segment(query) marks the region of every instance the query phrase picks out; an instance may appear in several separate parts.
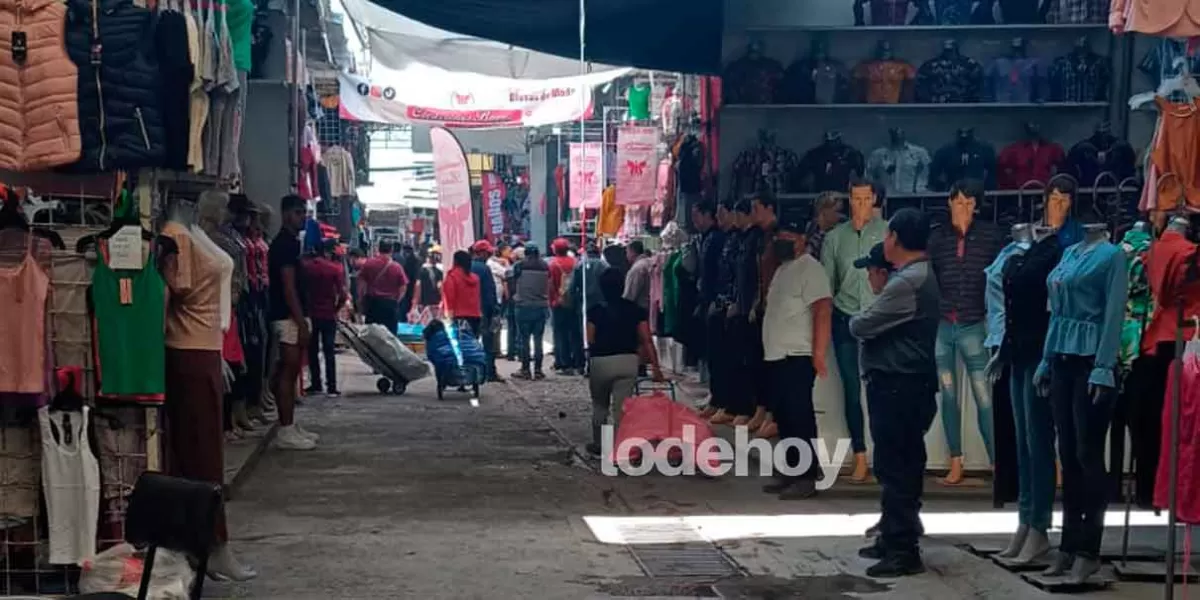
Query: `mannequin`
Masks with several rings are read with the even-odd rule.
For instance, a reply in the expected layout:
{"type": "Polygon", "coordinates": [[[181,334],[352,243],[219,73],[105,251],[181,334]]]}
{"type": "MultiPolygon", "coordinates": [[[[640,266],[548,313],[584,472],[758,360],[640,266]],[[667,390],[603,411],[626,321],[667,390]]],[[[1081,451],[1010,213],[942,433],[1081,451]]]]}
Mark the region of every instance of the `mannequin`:
{"type": "Polygon", "coordinates": [[[880,197],[878,184],[857,179],[850,182],[850,219],[830,230],[823,241],[821,253],[821,263],[830,277],[834,308],[832,331],[833,348],[843,387],[845,417],[855,458],[850,482],[865,483],[868,477],[863,415],[862,384],[859,366],[859,342],[849,333],[849,320],[867,307],[874,299],[867,280],[867,270],[854,267],[854,261],[867,254],[874,245],[881,242],[887,233],[887,223],[875,213],[880,197]]]}
{"type": "Polygon", "coordinates": [[[1050,399],[1059,440],[1059,457],[1062,465],[1064,521],[1063,542],[1057,559],[1046,571],[1045,576],[1065,576],[1069,584],[1083,584],[1100,569],[1099,554],[1108,499],[1107,473],[1103,453],[1117,389],[1116,370],[1128,281],[1127,262],[1124,253],[1111,241],[1107,226],[1095,218],[1084,227],[1084,240],[1067,248],[1060,262],[1047,278],[1051,319],[1042,358],[1033,378],[1039,394],[1050,399]]]}
{"type": "Polygon", "coordinates": [[[902,26],[907,24],[907,19],[910,6],[915,6],[919,18],[925,10],[922,3],[911,0],[898,1],[894,0],[856,0],[853,7],[855,26],[864,26],[869,24],[865,21],[864,6],[869,4],[871,8],[870,26],[902,26]]]}
{"type": "Polygon", "coordinates": [[[941,482],[946,485],[959,485],[964,477],[962,449],[962,413],[958,394],[961,381],[959,359],[964,364],[968,392],[977,407],[978,426],[991,463],[994,456],[991,392],[986,376],[986,368],[990,357],[985,347],[987,306],[986,299],[987,281],[984,269],[994,262],[1002,249],[1003,237],[993,224],[975,219],[976,210],[984,195],[982,182],[964,179],[951,188],[948,201],[951,218],[950,227],[940,227],[930,236],[928,252],[933,270],[940,284],[942,320],[939,324],[935,356],[941,387],[941,415],[951,458],[950,471],[941,482]]]}
{"type": "Polygon", "coordinates": [[[960,53],[958,41],[951,39],[943,40],[942,53],[922,64],[917,73],[915,88],[916,101],[923,103],[971,103],[980,101],[983,84],[984,71],[980,63],[960,53]]]}
{"type": "Polygon", "coordinates": [[[811,43],[808,57],[799,58],[789,66],[784,76],[784,94],[786,103],[803,104],[832,104],[844,101],[847,94],[847,74],[844,65],[831,57],[827,40],[818,36],[811,43]]]}
{"type": "Polygon", "coordinates": [[[1000,152],[997,162],[997,182],[1000,189],[1019,189],[1030,181],[1047,182],[1064,166],[1065,152],[1059,144],[1045,140],[1038,122],[1029,121],[1022,124],[1022,139],[1007,146],[1000,152]]]}
{"type": "MultiPolygon", "coordinates": [[[[1142,400],[1143,388],[1132,377],[1133,367],[1141,355],[1141,339],[1148,323],[1154,303],[1145,268],[1145,258],[1154,238],[1147,221],[1137,221],[1121,238],[1119,246],[1129,264],[1127,296],[1123,320],[1118,358],[1118,377],[1120,393],[1117,397],[1110,430],[1109,458],[1111,489],[1119,498],[1124,494],[1126,431],[1129,429],[1131,441],[1138,438],[1141,432],[1133,430],[1134,423],[1133,408],[1146,405],[1142,400]]],[[[1139,469],[1152,468],[1134,452],[1131,457],[1135,468],[1139,469]]],[[[1133,448],[1138,450],[1138,445],[1134,443],[1133,448]]]]}
{"type": "Polygon", "coordinates": [[[651,119],[650,110],[650,99],[652,88],[649,81],[643,80],[637,80],[626,92],[626,96],[628,104],[627,121],[648,121],[651,119]]]}
{"type": "Polygon", "coordinates": [[[930,167],[930,188],[937,190],[948,190],[954,182],[965,179],[973,179],[982,181],[985,187],[989,189],[995,186],[996,172],[996,157],[994,148],[989,144],[977,139],[973,128],[959,128],[953,142],[937,150],[930,167]]]}
{"type": "Polygon", "coordinates": [[[1119,182],[1134,175],[1136,171],[1136,153],[1128,143],[1112,134],[1111,125],[1107,120],[1097,124],[1092,135],[1074,145],[1070,150],[1066,159],[1066,171],[1075,177],[1081,184],[1092,185],[1102,173],[1111,173],[1119,182]]]}
{"type": "Polygon", "coordinates": [[[854,96],[856,102],[891,104],[911,101],[913,94],[913,86],[916,70],[909,64],[895,58],[891,43],[885,40],[879,40],[872,59],[860,63],[854,70],[853,76],[855,85],[854,96]]]}
{"type": "Polygon", "coordinates": [[[779,84],[783,76],[783,67],[779,62],[765,56],[763,42],[753,41],[748,46],[745,55],[730,64],[723,75],[725,102],[729,104],[770,104],[775,102],[779,84]]]}
{"type": "Polygon", "coordinates": [[[268,426],[269,422],[264,413],[261,400],[266,360],[266,338],[264,309],[266,305],[266,265],[259,262],[265,262],[267,249],[264,240],[253,232],[258,229],[259,208],[245,196],[239,194],[231,197],[228,207],[230,214],[230,223],[226,231],[244,250],[246,282],[242,298],[237,304],[237,317],[243,336],[241,340],[246,361],[246,383],[244,399],[248,421],[268,426]]]}
{"type": "Polygon", "coordinates": [[[846,189],[851,179],[862,175],[865,170],[865,163],[862,153],[845,143],[840,132],[836,130],[827,130],[824,135],[822,144],[809,150],[801,159],[798,172],[801,179],[801,189],[817,192],[846,189]]]}
{"type": "Polygon", "coordinates": [[[1058,238],[1061,246],[1065,248],[1081,240],[1083,232],[1077,221],[1071,217],[1073,199],[1076,192],[1076,181],[1069,176],[1061,175],[1052,178],[1045,194],[1045,211],[1043,223],[1058,232],[1058,238]]]}
{"type": "Polygon", "coordinates": [[[887,190],[900,193],[915,192],[923,192],[927,190],[931,159],[927,149],[908,142],[904,129],[896,127],[889,129],[887,146],[873,150],[867,162],[866,174],[869,179],[884,186],[887,190]]]}
{"type": "MultiPolygon", "coordinates": [[[[222,262],[198,236],[196,202],[176,198],[169,208],[169,219],[161,233],[174,241],[178,249],[175,265],[167,270],[166,278],[170,293],[166,317],[166,413],[171,433],[170,464],[173,475],[224,484],[222,401],[224,387],[222,359],[222,296],[229,293],[222,290],[222,262]]],[[[240,564],[229,549],[224,511],[218,516],[215,534],[216,545],[209,563],[209,573],[215,577],[244,581],[254,577],[256,573],[240,564]]]]}
{"type": "Polygon", "coordinates": [[[1033,103],[1039,101],[1040,97],[1039,91],[1042,86],[1042,60],[1028,57],[1027,42],[1024,37],[1012,38],[1007,55],[997,58],[988,64],[985,74],[985,96],[987,101],[1003,103],[1033,103]]]}

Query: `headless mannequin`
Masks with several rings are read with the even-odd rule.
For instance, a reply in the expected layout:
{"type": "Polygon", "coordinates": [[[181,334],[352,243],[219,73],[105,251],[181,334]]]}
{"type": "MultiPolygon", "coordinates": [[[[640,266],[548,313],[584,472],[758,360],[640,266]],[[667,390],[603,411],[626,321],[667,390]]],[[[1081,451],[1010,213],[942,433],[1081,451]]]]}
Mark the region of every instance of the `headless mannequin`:
{"type": "Polygon", "coordinates": [[[952,39],[947,39],[943,41],[943,49],[940,57],[944,59],[955,59],[960,57],[959,47],[957,41],[952,39]]]}
{"type": "Polygon", "coordinates": [[[1009,57],[1013,59],[1023,59],[1027,57],[1027,45],[1025,39],[1020,37],[1016,37],[1011,40],[1010,46],[1009,57]]]}
{"type": "MultiPolygon", "coordinates": [[[[171,292],[167,328],[167,419],[172,432],[171,456],[172,474],[222,484],[224,479],[222,403],[223,384],[222,379],[220,306],[212,306],[213,295],[222,296],[222,292],[209,289],[220,284],[221,276],[213,276],[216,260],[207,245],[212,243],[198,226],[197,206],[194,202],[180,199],[173,202],[168,211],[169,221],[163,232],[180,247],[177,269],[169,269],[166,279],[171,292]],[[184,306],[201,317],[189,319],[186,326],[170,316],[184,306]],[[191,279],[185,282],[178,279],[179,270],[186,267],[191,279]]],[[[218,518],[215,546],[208,565],[209,575],[221,579],[244,581],[256,576],[255,572],[239,563],[228,546],[224,512],[218,518]]]]}

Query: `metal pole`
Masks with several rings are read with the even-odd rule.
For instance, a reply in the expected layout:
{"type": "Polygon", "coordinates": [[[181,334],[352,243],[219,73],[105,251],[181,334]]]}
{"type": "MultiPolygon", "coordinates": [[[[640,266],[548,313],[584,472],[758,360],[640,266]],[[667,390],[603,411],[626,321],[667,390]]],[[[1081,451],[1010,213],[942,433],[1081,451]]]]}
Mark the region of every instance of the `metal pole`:
{"type": "MultiPolygon", "coordinates": [[[[1174,371],[1171,381],[1171,416],[1169,480],[1168,535],[1167,540],[1164,599],[1173,600],[1174,592],[1176,558],[1177,494],[1180,427],[1179,416],[1181,405],[1180,392],[1182,385],[1183,329],[1184,315],[1183,298],[1176,298],[1177,306],[1176,311],[1175,354],[1172,364],[1174,371]]],[[[1188,576],[1188,566],[1184,565],[1184,577],[1188,576]]]]}
{"type": "Polygon", "coordinates": [[[292,147],[290,151],[291,157],[292,186],[297,186],[299,180],[300,148],[302,141],[302,131],[300,125],[300,117],[302,108],[300,97],[302,91],[299,74],[301,69],[300,40],[300,18],[301,4],[300,0],[293,0],[292,5],[291,40],[293,46],[290,53],[292,67],[287,75],[290,79],[290,106],[289,115],[290,119],[289,128],[292,134],[292,147]]]}
{"type": "MultiPolygon", "coordinates": [[[[587,274],[586,263],[588,259],[586,245],[586,209],[581,208],[581,243],[583,254],[582,258],[583,262],[580,271],[581,292],[580,331],[582,335],[585,357],[589,348],[589,343],[587,339],[587,274]]],[[[579,32],[580,64],[581,74],[587,74],[586,57],[586,0],[579,0],[579,32]]],[[[588,98],[591,94],[590,87],[587,94],[580,94],[581,110],[579,120],[581,151],[586,156],[586,139],[585,116],[588,98]]],[[[607,148],[602,147],[602,157],[607,148]]]]}

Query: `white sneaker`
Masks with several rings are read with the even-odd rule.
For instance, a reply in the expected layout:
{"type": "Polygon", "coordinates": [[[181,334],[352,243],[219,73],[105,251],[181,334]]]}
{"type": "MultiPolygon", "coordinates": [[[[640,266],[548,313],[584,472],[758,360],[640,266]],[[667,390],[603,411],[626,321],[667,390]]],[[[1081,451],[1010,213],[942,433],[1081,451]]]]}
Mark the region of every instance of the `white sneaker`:
{"type": "Polygon", "coordinates": [[[291,450],[304,451],[316,449],[316,442],[308,437],[304,437],[293,424],[293,426],[279,427],[274,443],[275,447],[282,450],[291,450]]]}
{"type": "Polygon", "coordinates": [[[222,544],[216,548],[210,556],[208,567],[208,576],[217,581],[247,581],[257,577],[257,572],[253,569],[240,563],[234,556],[226,544],[222,544]]]}
{"type": "Polygon", "coordinates": [[[316,433],[308,431],[302,427],[299,423],[295,423],[294,427],[299,434],[303,437],[310,439],[315,442],[318,442],[320,439],[320,435],[316,433]]]}

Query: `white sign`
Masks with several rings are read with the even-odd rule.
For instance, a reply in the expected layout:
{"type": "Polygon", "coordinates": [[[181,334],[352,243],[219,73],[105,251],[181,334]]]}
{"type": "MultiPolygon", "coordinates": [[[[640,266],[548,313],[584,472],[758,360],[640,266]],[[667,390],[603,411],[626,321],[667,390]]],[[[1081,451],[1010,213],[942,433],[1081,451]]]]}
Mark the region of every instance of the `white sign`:
{"type": "Polygon", "coordinates": [[[139,270],[143,268],[142,242],[142,230],[140,226],[129,225],[122,227],[108,239],[108,265],[111,270],[139,270]]]}
{"type": "Polygon", "coordinates": [[[412,64],[400,70],[375,67],[370,78],[344,73],[339,74],[340,94],[340,111],[342,118],[367,122],[431,124],[454,128],[494,129],[537,126],[574,121],[592,114],[593,106],[592,89],[628,72],[626,68],[585,75],[536,80],[525,80],[446,71],[425,65],[412,64]]]}

